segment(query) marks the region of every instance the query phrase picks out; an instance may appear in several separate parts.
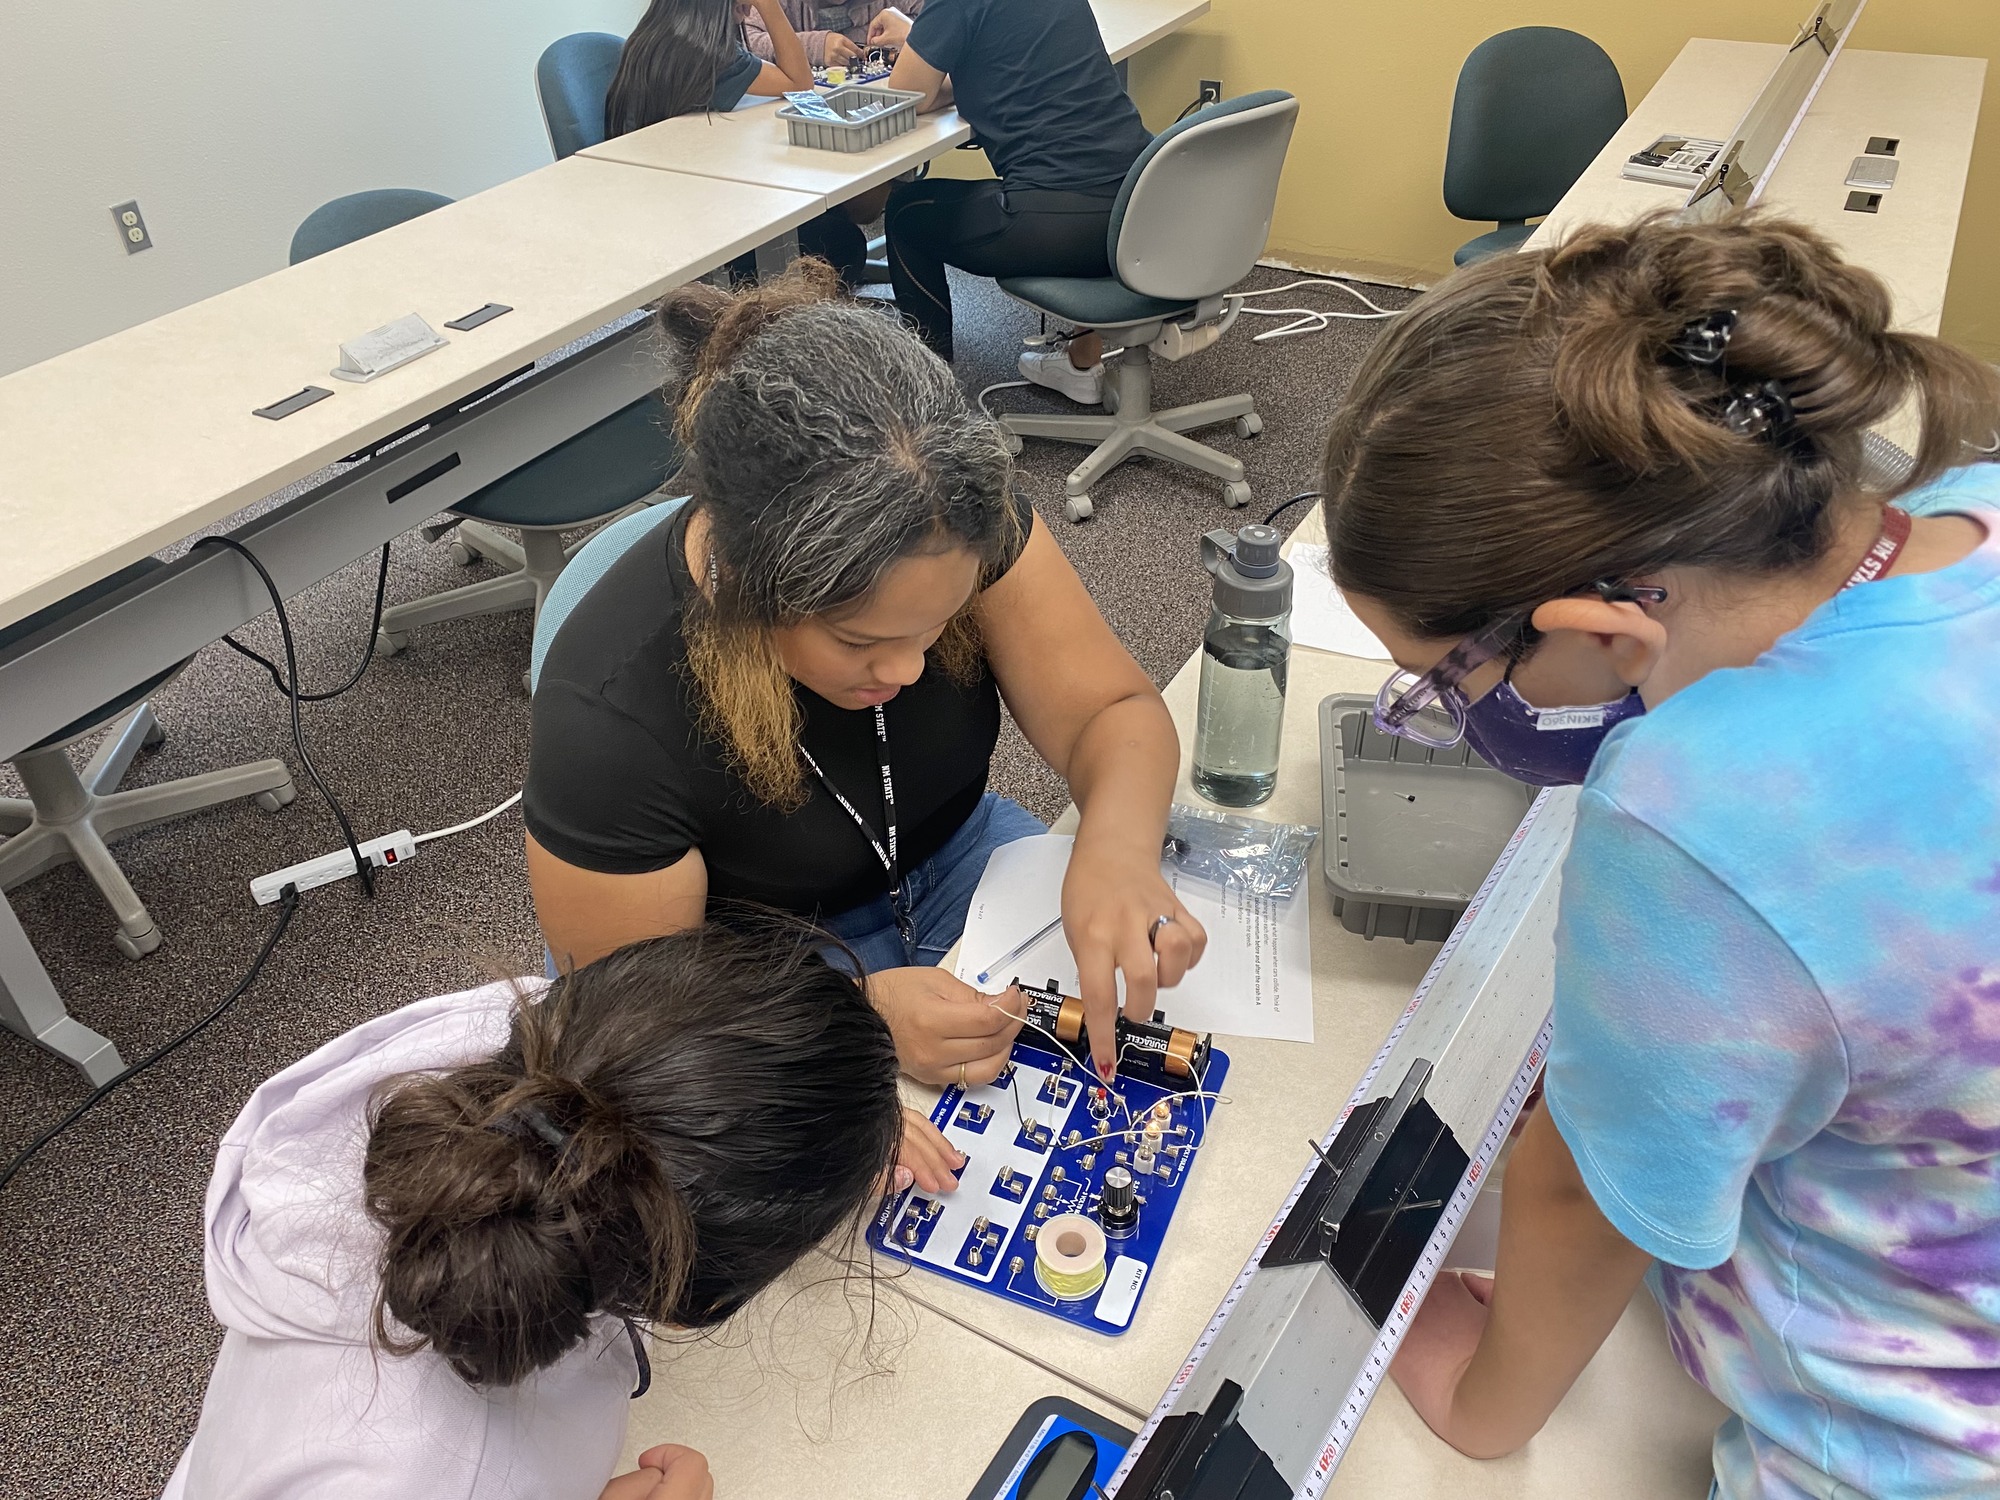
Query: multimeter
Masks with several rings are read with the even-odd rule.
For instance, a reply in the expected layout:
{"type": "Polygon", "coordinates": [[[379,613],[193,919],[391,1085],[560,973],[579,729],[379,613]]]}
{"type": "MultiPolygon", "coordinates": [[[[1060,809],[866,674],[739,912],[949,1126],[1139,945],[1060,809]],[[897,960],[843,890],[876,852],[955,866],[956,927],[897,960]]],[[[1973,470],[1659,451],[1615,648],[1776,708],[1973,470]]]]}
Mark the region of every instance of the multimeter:
{"type": "Polygon", "coordinates": [[[1072,1401],[1050,1396],[1029,1405],[971,1492],[967,1500],[1091,1500],[1111,1478],[1136,1434],[1072,1401]]]}

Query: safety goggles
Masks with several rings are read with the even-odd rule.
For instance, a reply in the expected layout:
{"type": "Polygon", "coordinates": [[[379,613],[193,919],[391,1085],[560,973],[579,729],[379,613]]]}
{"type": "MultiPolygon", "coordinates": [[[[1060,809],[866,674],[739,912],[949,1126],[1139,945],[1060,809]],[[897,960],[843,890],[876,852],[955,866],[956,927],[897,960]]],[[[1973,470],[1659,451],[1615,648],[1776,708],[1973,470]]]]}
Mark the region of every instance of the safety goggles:
{"type": "MultiPolygon", "coordinates": [[[[1395,671],[1378,692],[1371,716],[1376,729],[1437,750],[1452,747],[1463,739],[1469,702],[1460,685],[1472,672],[1511,649],[1529,622],[1533,610],[1511,612],[1483,630],[1462,639],[1432,668],[1420,674],[1404,670],[1395,671]]],[[[1667,589],[1600,580],[1589,588],[1607,602],[1665,603],[1667,589]]]]}

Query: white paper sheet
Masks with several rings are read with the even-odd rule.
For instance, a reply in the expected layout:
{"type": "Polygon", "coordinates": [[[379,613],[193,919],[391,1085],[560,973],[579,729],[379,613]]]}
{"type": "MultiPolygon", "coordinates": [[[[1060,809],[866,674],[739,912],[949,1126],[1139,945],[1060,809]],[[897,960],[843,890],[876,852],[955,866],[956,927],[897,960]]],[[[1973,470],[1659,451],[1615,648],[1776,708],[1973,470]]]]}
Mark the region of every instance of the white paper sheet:
{"type": "Polygon", "coordinates": [[[1390,660],[1390,653],[1367,627],[1355,616],[1330,578],[1326,545],[1300,542],[1292,548],[1288,560],[1294,572],[1293,641],[1321,650],[1369,659],[1390,660]]]}
{"type": "MultiPolygon", "coordinates": [[[[1229,1035],[1309,1042],[1313,1040],[1309,908],[1302,896],[1281,902],[1165,872],[1182,902],[1209,934],[1205,956],[1178,987],[1160,992],[1157,1004],[1175,1026],[1229,1035]]],[[[961,981],[998,994],[1014,977],[1039,986],[1052,978],[1065,993],[1077,994],[1077,968],[1060,928],[978,986],[975,976],[1022,940],[1059,915],[1062,883],[1074,839],[1066,835],[1047,835],[1003,844],[991,857],[971,904],[955,970],[961,981]]]]}

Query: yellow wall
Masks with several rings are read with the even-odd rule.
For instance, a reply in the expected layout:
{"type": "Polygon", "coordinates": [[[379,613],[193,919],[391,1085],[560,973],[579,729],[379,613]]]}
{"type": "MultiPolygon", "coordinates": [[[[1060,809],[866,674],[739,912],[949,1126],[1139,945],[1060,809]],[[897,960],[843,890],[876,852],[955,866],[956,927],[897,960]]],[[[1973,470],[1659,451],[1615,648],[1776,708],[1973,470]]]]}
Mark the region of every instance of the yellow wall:
{"type": "MultiPolygon", "coordinates": [[[[1452,249],[1479,231],[1445,212],[1440,187],[1451,97],[1459,65],[1479,40],[1515,25],[1565,26],[1593,37],[1615,59],[1631,103],[1642,97],[1690,36],[1787,42],[1810,7],[1806,0],[1413,0],[1214,0],[1210,15],[1133,58],[1130,84],[1151,126],[1162,127],[1196,94],[1199,78],[1221,78],[1229,95],[1274,86],[1296,93],[1303,106],[1281,193],[1269,254],[1300,265],[1421,284],[1449,269],[1452,249]]],[[[1992,359],[2000,356],[2000,66],[1991,67],[1943,323],[1944,334],[1992,359]]],[[[1856,48],[2000,57],[2000,0],[1872,0],[1851,41],[1856,48]]]]}

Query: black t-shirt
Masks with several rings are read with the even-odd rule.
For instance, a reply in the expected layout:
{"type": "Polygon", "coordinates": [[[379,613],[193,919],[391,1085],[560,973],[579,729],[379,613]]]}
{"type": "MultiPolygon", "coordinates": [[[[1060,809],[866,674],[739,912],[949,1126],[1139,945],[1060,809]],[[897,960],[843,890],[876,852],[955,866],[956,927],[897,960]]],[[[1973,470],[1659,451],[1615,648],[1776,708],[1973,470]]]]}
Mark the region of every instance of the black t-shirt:
{"type": "Polygon", "coordinates": [[[735,57],[726,65],[718,76],[710,107],[719,112],[734,111],[760,76],[763,63],[747,47],[739,45],[735,57]]]}
{"type": "MultiPolygon", "coordinates": [[[[684,559],[688,506],[680,514],[626,552],[572,609],[549,648],[534,694],[532,749],[523,802],[526,827],[541,846],[568,864],[607,874],[642,874],[672,866],[694,847],[703,853],[712,899],[754,901],[806,916],[842,912],[886,894],[890,884],[879,860],[851,819],[808,772],[806,804],[790,814],[760,803],[729,764],[722,746],[701,731],[699,689],[687,672],[680,609],[695,588],[684,559]]],[[[983,664],[974,680],[960,684],[932,667],[885,705],[905,874],[930,857],[961,827],[983,795],[1001,716],[996,683],[983,664]]],[[[794,683],[804,722],[803,744],[886,846],[873,710],[844,710],[794,683]]],[[[1024,535],[1033,513],[1019,501],[1024,535]]]]}
{"type": "Polygon", "coordinates": [[[978,137],[999,176],[1011,184],[1069,191],[1118,184],[1151,139],[1135,105],[1120,85],[1087,0],[929,0],[911,28],[908,44],[926,63],[950,76],[958,110],[978,137]]]}

